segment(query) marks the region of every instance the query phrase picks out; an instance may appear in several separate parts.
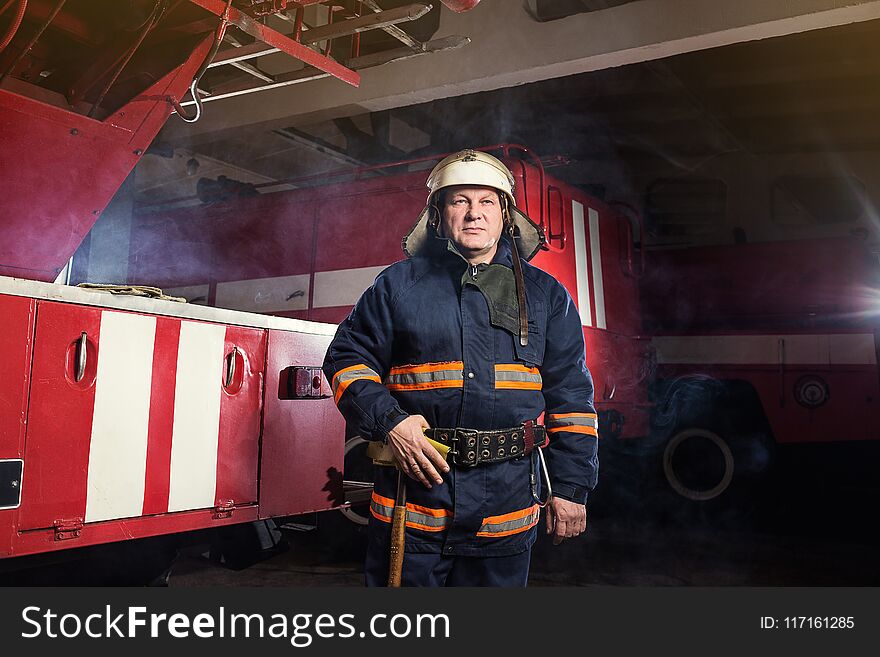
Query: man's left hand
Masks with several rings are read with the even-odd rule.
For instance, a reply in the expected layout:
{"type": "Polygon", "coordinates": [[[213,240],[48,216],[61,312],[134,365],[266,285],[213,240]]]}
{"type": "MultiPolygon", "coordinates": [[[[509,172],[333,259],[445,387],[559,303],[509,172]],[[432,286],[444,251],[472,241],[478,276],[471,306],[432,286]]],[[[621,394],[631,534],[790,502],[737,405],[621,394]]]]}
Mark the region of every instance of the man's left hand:
{"type": "Polygon", "coordinates": [[[557,545],[567,538],[573,538],[586,530],[586,505],[579,504],[560,498],[553,497],[547,507],[546,522],[546,533],[553,535],[553,544],[557,545]]]}

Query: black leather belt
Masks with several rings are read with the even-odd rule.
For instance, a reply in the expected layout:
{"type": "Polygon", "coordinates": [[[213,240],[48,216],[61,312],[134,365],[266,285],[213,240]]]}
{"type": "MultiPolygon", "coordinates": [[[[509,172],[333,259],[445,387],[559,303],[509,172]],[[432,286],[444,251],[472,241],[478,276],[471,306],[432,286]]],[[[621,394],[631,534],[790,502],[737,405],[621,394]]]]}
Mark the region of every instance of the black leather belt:
{"type": "Polygon", "coordinates": [[[537,425],[532,421],[527,421],[522,425],[512,428],[493,430],[477,430],[462,428],[433,428],[425,430],[425,435],[434,440],[450,447],[449,455],[456,466],[472,467],[482,463],[491,463],[500,462],[521,457],[530,453],[537,447],[544,447],[547,441],[545,427],[541,425],[537,425]]]}

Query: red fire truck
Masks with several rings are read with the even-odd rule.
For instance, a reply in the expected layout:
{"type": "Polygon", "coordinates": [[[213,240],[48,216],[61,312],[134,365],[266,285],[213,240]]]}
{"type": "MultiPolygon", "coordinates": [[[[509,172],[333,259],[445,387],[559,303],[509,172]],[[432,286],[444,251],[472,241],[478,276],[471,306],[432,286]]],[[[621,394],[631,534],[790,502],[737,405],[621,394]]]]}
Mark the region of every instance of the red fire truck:
{"type": "MultiPolygon", "coordinates": [[[[306,29],[304,15],[317,1],[133,0],[125,3],[84,0],[10,0],[0,3],[0,172],[4,189],[0,227],[0,310],[5,318],[0,361],[0,560],[3,568],[19,566],[18,556],[59,554],[75,548],[217,527],[338,507],[343,503],[343,425],[319,368],[334,328],[329,324],[175,302],[164,297],[117,296],[52,283],[173,111],[192,121],[202,109],[183,98],[247,93],[315,77],[332,76],[356,86],[360,77],[355,70],[452,45],[429,42],[414,50],[382,52],[361,33],[422,17],[431,7],[416,5],[355,15],[338,6],[325,7],[331,19],[306,29]],[[242,61],[262,53],[281,51],[305,64],[293,74],[253,80],[242,61]],[[291,25],[284,34],[271,28],[266,18],[280,13],[291,25]],[[219,64],[234,64],[245,77],[221,72],[219,64]],[[345,41],[345,57],[337,53],[338,40],[345,41]]],[[[459,12],[473,7],[477,1],[450,0],[447,6],[459,12]]]]}
{"type": "Polygon", "coordinates": [[[658,372],[651,391],[658,405],[653,418],[657,434],[669,439],[663,447],[662,466],[666,480],[677,493],[693,501],[716,499],[739,477],[745,484],[767,470],[777,445],[875,442],[880,434],[877,319],[877,294],[880,278],[877,256],[857,236],[737,244],[651,251],[642,288],[642,305],[658,372]]]}

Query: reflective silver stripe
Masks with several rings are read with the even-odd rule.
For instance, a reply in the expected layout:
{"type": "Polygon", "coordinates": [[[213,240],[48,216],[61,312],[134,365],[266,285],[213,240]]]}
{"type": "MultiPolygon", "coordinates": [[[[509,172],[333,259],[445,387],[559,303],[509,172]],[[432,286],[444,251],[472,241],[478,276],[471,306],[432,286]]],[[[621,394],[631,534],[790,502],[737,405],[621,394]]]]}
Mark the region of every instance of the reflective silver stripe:
{"type": "Polygon", "coordinates": [[[512,534],[527,529],[537,523],[541,509],[535,505],[530,513],[518,518],[496,523],[492,523],[484,521],[477,533],[477,536],[494,536],[512,534]]]}
{"type": "Polygon", "coordinates": [[[363,368],[345,371],[337,375],[334,379],[334,392],[340,385],[353,380],[365,378],[376,379],[380,378],[378,374],[373,370],[364,366],[363,368]]]}
{"type": "Polygon", "coordinates": [[[371,510],[376,514],[390,520],[393,514],[393,508],[385,506],[373,499],[371,502],[371,510]]]}
{"type": "Polygon", "coordinates": [[[406,515],[406,520],[408,524],[413,523],[427,529],[434,530],[444,529],[449,523],[450,516],[434,516],[420,513],[408,508],[406,515]]]}
{"type": "Polygon", "coordinates": [[[337,402],[342,393],[349,384],[358,379],[365,379],[372,380],[377,382],[381,381],[379,375],[372,369],[363,365],[342,369],[333,377],[332,386],[334,397],[337,402]]]}
{"type": "Polygon", "coordinates": [[[524,387],[531,389],[540,389],[542,386],[542,378],[540,372],[535,368],[525,368],[524,366],[512,365],[495,365],[495,375],[496,387],[507,387],[514,388],[521,387],[515,384],[527,384],[524,387]]]}
{"type": "Polygon", "coordinates": [[[550,414],[547,418],[546,426],[550,428],[570,426],[585,426],[587,427],[598,428],[598,422],[597,418],[586,415],[580,416],[575,415],[573,416],[558,418],[550,414]]]}
{"type": "Polygon", "coordinates": [[[456,370],[439,370],[427,372],[409,372],[394,374],[390,374],[386,379],[386,385],[392,386],[397,385],[411,385],[426,384],[441,381],[459,381],[463,382],[464,378],[461,366],[456,370]]]}
{"type": "MultiPolygon", "coordinates": [[[[408,506],[406,514],[406,523],[411,527],[417,529],[423,529],[427,531],[439,531],[444,529],[450,524],[451,516],[434,516],[418,512],[413,510],[408,506]]],[[[371,508],[374,514],[390,521],[393,516],[393,508],[385,505],[375,499],[371,499],[371,508]]]]}

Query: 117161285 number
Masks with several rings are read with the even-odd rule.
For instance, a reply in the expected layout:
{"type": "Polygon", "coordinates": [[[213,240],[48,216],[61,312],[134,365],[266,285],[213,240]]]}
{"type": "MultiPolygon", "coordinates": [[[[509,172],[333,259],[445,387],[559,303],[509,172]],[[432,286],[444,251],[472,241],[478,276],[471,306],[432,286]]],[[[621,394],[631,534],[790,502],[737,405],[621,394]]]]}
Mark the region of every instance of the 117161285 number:
{"type": "Polygon", "coordinates": [[[832,630],[839,629],[853,629],[855,626],[854,616],[786,616],[780,619],[772,616],[763,616],[760,623],[761,629],[828,629],[832,630]]]}
{"type": "Polygon", "coordinates": [[[783,623],[786,629],[854,629],[854,617],[850,616],[788,616],[783,619],[783,623]]]}

